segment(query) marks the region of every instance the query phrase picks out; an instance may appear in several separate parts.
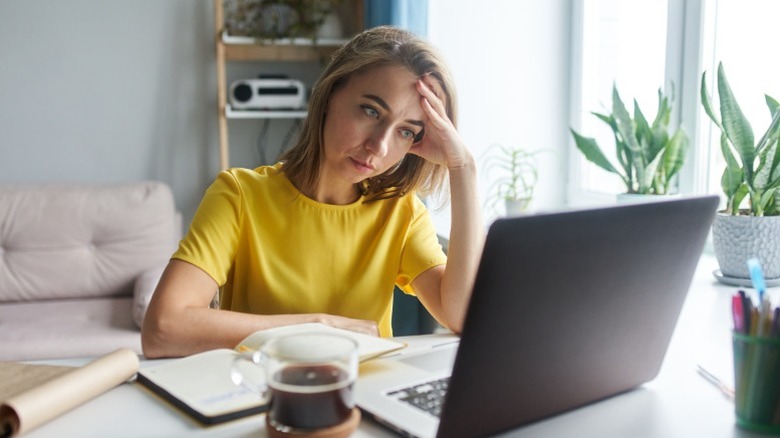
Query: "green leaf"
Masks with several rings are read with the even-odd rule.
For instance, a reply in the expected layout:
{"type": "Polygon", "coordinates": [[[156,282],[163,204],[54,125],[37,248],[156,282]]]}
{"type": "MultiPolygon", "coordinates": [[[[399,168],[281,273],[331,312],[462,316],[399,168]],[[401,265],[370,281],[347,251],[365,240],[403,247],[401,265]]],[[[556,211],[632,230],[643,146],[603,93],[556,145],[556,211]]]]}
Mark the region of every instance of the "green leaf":
{"type": "Polygon", "coordinates": [[[741,184],[736,191],[732,198],[732,204],[730,208],[732,215],[739,215],[740,206],[743,200],[749,193],[749,187],[745,184],[741,184]]]}
{"type": "Polygon", "coordinates": [[[640,185],[645,181],[645,171],[646,163],[639,144],[635,135],[635,126],[626,109],[619,95],[617,88],[613,84],[613,116],[616,122],[618,132],[623,141],[623,145],[627,151],[627,155],[630,160],[630,164],[635,174],[636,180],[640,185]]]}
{"type": "Polygon", "coordinates": [[[777,100],[768,95],[765,95],[765,100],[770,110],[770,115],[774,115],[780,105],[777,100]]]}
{"type": "Polygon", "coordinates": [[[644,170],[644,174],[642,176],[643,179],[639,180],[639,188],[638,193],[645,194],[651,193],[651,189],[656,175],[656,171],[659,165],[663,159],[663,154],[658,154],[647,166],[644,170]]]}
{"type": "Polygon", "coordinates": [[[778,210],[778,206],[780,206],[780,190],[774,190],[774,201],[767,205],[767,209],[765,211],[765,215],[769,215],[773,216],[780,215],[780,211],[778,210]]]}
{"type": "Polygon", "coordinates": [[[700,91],[701,101],[706,113],[715,124],[722,130],[722,125],[720,119],[712,109],[711,98],[706,86],[706,71],[702,75],[700,91]]]}
{"type": "Polygon", "coordinates": [[[739,106],[728,83],[722,63],[718,66],[718,86],[722,124],[724,131],[735,148],[741,158],[746,180],[748,184],[752,183],[753,177],[753,169],[756,152],[754,144],[754,137],[752,129],[750,125],[739,106]]]}
{"type": "Polygon", "coordinates": [[[731,151],[726,135],[722,133],[721,138],[721,150],[726,162],[726,166],[721,179],[721,186],[724,193],[730,201],[733,198],[743,180],[743,171],[739,164],[736,160],[731,151]]]}
{"type": "Polygon", "coordinates": [[[640,145],[640,149],[644,152],[643,156],[644,162],[648,162],[655,158],[656,154],[660,151],[654,142],[654,134],[649,125],[636,100],[634,100],[634,120],[636,127],[636,136],[640,145]]]}
{"type": "Polygon", "coordinates": [[[748,181],[755,190],[764,190],[768,188],[777,173],[778,163],[780,160],[780,156],[777,152],[778,135],[780,135],[780,111],[774,113],[772,121],[756,147],[759,155],[759,164],[752,182],[748,181]]]}
{"type": "Polygon", "coordinates": [[[668,126],[670,121],[671,109],[671,104],[669,98],[665,97],[660,87],[657,92],[658,94],[658,106],[656,116],[654,120],[652,125],[654,130],[661,130],[665,131],[668,126]]]}
{"type": "Polygon", "coordinates": [[[663,164],[663,169],[665,176],[665,185],[668,190],[668,182],[682,167],[689,148],[689,139],[684,129],[679,128],[670,140],[665,149],[663,164]]]}
{"type": "Polygon", "coordinates": [[[599,113],[595,112],[591,112],[591,114],[592,114],[611,127],[613,131],[617,128],[615,128],[614,120],[610,115],[606,115],[599,113]]]}
{"type": "Polygon", "coordinates": [[[778,138],[778,134],[780,133],[780,111],[776,111],[773,115],[770,125],[760,139],[756,146],[756,152],[759,153],[770,143],[778,138]]]}
{"type": "Polygon", "coordinates": [[[623,176],[613,166],[602,152],[595,139],[582,136],[571,128],[570,130],[575,140],[576,147],[582,152],[586,159],[590,161],[605,170],[623,176]]]}
{"type": "Polygon", "coordinates": [[[774,200],[775,189],[770,189],[763,192],[758,192],[751,195],[751,199],[752,203],[751,207],[752,213],[756,216],[762,216],[766,215],[768,209],[771,210],[774,200]]]}
{"type": "Polygon", "coordinates": [[[780,152],[777,147],[780,146],[779,139],[775,139],[773,143],[767,147],[767,150],[772,151],[767,153],[774,156],[774,157],[771,163],[771,170],[769,180],[770,178],[769,186],[780,185],[780,152]]]}

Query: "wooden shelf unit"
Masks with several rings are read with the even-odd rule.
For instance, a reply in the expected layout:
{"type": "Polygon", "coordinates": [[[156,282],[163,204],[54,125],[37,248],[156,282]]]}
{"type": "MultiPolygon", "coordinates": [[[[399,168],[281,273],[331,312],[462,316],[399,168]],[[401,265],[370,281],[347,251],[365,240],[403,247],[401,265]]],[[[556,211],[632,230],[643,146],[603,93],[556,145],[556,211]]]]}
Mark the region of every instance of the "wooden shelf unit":
{"type": "MultiPolygon", "coordinates": [[[[343,39],[318,39],[314,45],[310,39],[299,38],[293,39],[263,40],[259,41],[251,37],[229,36],[224,30],[224,7],[223,0],[214,0],[217,85],[217,112],[218,119],[220,170],[229,168],[229,146],[228,119],[305,118],[306,111],[244,111],[232,109],[227,101],[226,64],[232,62],[316,62],[326,58],[339,47],[348,41],[348,36],[343,39]]],[[[340,14],[345,30],[350,36],[364,29],[363,16],[363,0],[347,0],[342,6],[340,14]],[[347,14],[343,14],[345,6],[347,14]]]]}

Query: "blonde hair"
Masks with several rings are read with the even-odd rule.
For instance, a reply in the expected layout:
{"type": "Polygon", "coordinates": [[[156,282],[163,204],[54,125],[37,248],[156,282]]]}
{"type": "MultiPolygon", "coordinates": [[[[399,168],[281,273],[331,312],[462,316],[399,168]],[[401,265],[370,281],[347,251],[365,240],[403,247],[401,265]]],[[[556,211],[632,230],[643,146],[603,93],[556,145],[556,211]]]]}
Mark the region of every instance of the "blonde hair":
{"type": "MultiPolygon", "coordinates": [[[[302,191],[312,190],[316,186],[322,154],[324,125],[326,112],[330,97],[338,88],[346,84],[352,76],[376,67],[390,65],[401,65],[419,77],[428,75],[436,80],[440,86],[447,115],[453,124],[457,126],[457,102],[454,83],[442,56],[431,44],[408,31],[388,26],[381,26],[364,31],[333,53],[331,60],[314,86],[308,103],[308,115],[305,120],[297,143],[280,158],[284,162],[283,169],[291,181],[302,191]]],[[[400,163],[381,174],[370,178],[363,182],[361,188],[368,201],[391,198],[415,191],[423,196],[442,194],[445,185],[446,169],[408,152],[400,163]]]]}

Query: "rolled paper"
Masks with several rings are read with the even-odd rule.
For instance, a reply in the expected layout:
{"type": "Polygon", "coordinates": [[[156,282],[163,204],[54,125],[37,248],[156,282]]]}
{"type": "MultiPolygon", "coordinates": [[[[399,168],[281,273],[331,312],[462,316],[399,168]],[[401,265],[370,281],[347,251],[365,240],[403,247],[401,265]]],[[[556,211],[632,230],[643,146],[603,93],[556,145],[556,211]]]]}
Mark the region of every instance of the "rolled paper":
{"type": "Polygon", "coordinates": [[[126,381],[137,373],[139,366],[139,360],[137,354],[128,349],[119,349],[40,385],[11,397],[0,405],[0,436],[11,437],[25,433],[98,396],[126,381]]]}

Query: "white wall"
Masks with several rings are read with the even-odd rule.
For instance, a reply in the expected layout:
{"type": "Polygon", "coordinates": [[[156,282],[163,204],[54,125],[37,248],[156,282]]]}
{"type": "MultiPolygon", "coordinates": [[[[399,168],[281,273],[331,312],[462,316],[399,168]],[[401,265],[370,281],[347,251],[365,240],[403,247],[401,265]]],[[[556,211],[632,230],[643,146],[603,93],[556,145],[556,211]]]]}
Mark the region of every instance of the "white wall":
{"type": "Polygon", "coordinates": [[[178,206],[188,220],[218,169],[213,8],[211,0],[167,0],[162,2],[130,0],[8,0],[0,2],[0,182],[40,182],[44,181],[111,182],[151,179],[166,181],[172,186],[178,206]]]}
{"type": "MultiPolygon", "coordinates": [[[[520,146],[530,150],[544,149],[551,152],[539,155],[540,180],[532,207],[536,211],[562,208],[565,200],[565,164],[568,139],[570,45],[571,35],[571,2],[567,0],[522,0],[518,1],[502,0],[430,0],[428,38],[442,50],[454,73],[459,95],[459,131],[478,159],[491,144],[498,143],[508,146],[520,146]]],[[[436,217],[439,232],[448,232],[448,218],[446,212],[436,217]]],[[[481,177],[482,200],[486,197],[487,182],[483,171],[481,177]]],[[[492,217],[486,211],[486,221],[492,217]]]]}

